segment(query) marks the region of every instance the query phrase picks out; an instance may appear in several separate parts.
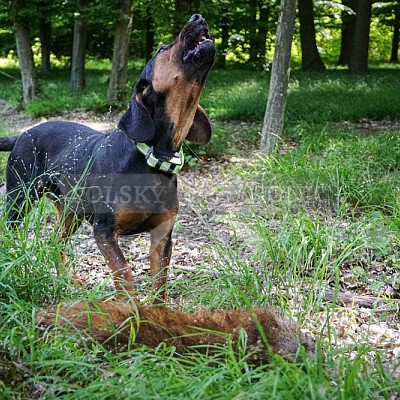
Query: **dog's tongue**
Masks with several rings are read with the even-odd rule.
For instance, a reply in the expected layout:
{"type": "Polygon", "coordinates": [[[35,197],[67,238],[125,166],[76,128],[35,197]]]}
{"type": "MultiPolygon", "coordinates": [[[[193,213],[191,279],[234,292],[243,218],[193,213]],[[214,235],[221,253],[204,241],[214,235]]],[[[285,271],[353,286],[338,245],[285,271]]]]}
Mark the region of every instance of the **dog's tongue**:
{"type": "Polygon", "coordinates": [[[205,32],[201,32],[201,33],[197,39],[196,42],[196,46],[200,46],[198,45],[206,40],[206,37],[204,33],[205,32]]]}
{"type": "Polygon", "coordinates": [[[198,47],[202,44],[208,41],[210,41],[212,40],[208,39],[204,32],[201,32],[201,33],[198,38],[196,42],[196,47],[198,47]]]}
{"type": "Polygon", "coordinates": [[[208,43],[212,42],[207,31],[201,30],[193,37],[188,40],[187,46],[184,52],[183,57],[183,61],[187,61],[193,58],[193,57],[197,58],[201,55],[201,51],[206,48],[208,43]]]}

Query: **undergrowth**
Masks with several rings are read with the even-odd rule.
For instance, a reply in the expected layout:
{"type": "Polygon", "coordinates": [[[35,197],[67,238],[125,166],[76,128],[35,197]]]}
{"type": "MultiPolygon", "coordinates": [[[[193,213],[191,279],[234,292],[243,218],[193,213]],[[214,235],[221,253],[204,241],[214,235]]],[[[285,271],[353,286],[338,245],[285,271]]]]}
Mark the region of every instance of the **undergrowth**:
{"type": "MultiPolygon", "coordinates": [[[[288,104],[286,138],[297,141],[282,153],[260,159],[252,146],[257,142],[265,104],[263,83],[266,76],[240,71],[216,72],[207,83],[203,104],[215,122],[216,130],[211,152],[245,157],[246,165],[239,162],[225,171],[239,180],[235,190],[245,206],[239,211],[232,212],[232,243],[217,238],[217,231],[209,234],[216,239],[209,243],[213,255],[208,263],[183,279],[169,282],[169,290],[183,310],[244,308],[271,305],[312,332],[316,339],[317,350],[314,358],[292,365],[275,356],[269,365],[254,366],[247,363],[245,343],[232,344],[219,348],[219,358],[194,353],[183,356],[174,353],[174,348],[161,344],[156,350],[137,345],[122,353],[109,352],[98,344],[79,346],[77,339],[55,334],[43,339],[36,329],[35,312],[42,306],[73,298],[104,299],[114,295],[101,283],[91,288],[77,288],[72,285],[70,274],[61,266],[60,228],[53,210],[43,198],[16,231],[8,228],[6,212],[0,215],[0,398],[28,398],[38,392],[43,399],[63,398],[68,399],[199,399],[394,399],[400,388],[385,355],[385,349],[374,348],[368,341],[354,339],[353,345],[342,345],[334,323],[338,305],[325,299],[325,292],[330,289],[334,297],[342,287],[344,275],[349,275],[358,284],[362,284],[374,293],[381,293],[386,285],[399,290],[399,272],[400,208],[398,200],[400,138],[397,130],[361,134],[353,130],[344,130],[334,122],[347,119],[399,117],[399,102],[383,100],[384,95],[393,100],[399,91],[399,83],[390,72],[373,71],[363,78],[345,76],[343,71],[329,71],[323,75],[293,74],[288,104]],[[383,266],[377,275],[376,263],[383,266]]],[[[49,106],[54,95],[60,91],[60,103],[54,103],[56,108],[77,106],[75,97],[69,105],[60,88],[64,83],[55,83],[54,88],[48,87],[31,111],[38,116],[54,111],[49,106]]],[[[90,87],[81,101],[93,106],[104,106],[102,95],[92,96],[90,87]]],[[[74,242],[68,245],[70,260],[66,270],[74,271],[74,242]]],[[[388,296],[385,300],[388,307],[397,307],[396,300],[388,296]]],[[[148,289],[152,282],[143,277],[143,285],[148,289]]],[[[7,86],[1,93],[9,96],[11,88],[7,86]]],[[[102,72],[94,81],[100,87],[102,72]]],[[[205,202],[199,214],[208,209],[205,202]]]]}

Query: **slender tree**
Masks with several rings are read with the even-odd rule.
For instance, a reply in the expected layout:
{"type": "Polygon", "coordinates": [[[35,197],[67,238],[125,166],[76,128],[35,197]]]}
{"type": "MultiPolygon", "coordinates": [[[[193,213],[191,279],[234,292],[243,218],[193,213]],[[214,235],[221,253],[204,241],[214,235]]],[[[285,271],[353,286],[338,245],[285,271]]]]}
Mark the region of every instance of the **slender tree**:
{"type": "Polygon", "coordinates": [[[275,52],[272,65],[271,75],[268,99],[264,118],[260,148],[261,153],[266,154],[270,154],[275,148],[283,128],[284,116],[289,78],[289,69],[291,57],[291,47],[295,25],[296,9],[296,0],[281,0],[280,5],[280,9],[275,46],[275,52]]]}
{"type": "Polygon", "coordinates": [[[248,27],[250,47],[249,52],[249,61],[256,64],[259,60],[260,53],[259,55],[258,32],[258,0],[249,0],[250,16],[252,23],[249,23],[249,29],[248,27]]]}
{"type": "Polygon", "coordinates": [[[87,19],[86,15],[88,0],[76,0],[76,9],[74,26],[72,58],[70,90],[73,91],[81,91],[85,86],[85,60],[86,54],[87,32],[87,19]]]}
{"type": "Polygon", "coordinates": [[[148,62],[151,58],[153,54],[155,42],[155,38],[154,21],[152,10],[150,6],[151,5],[147,5],[146,10],[146,62],[148,62]]]}
{"type": "Polygon", "coordinates": [[[356,15],[354,10],[356,9],[356,0],[342,0],[343,5],[346,6],[346,9],[342,11],[342,17],[341,40],[340,55],[337,64],[340,65],[349,65],[350,56],[352,51],[352,43],[355,33],[355,29],[356,15]]]}
{"type": "Polygon", "coordinates": [[[356,0],[356,9],[355,7],[356,17],[353,40],[352,41],[352,50],[349,61],[349,69],[352,74],[362,74],[368,72],[368,60],[369,38],[372,9],[372,0],[356,0]]]}
{"type": "Polygon", "coordinates": [[[40,32],[41,54],[41,71],[43,75],[48,76],[50,72],[50,63],[51,41],[51,33],[52,29],[51,20],[44,15],[42,15],[40,19],[40,32]]]}
{"type": "Polygon", "coordinates": [[[56,7],[52,2],[50,3],[44,0],[39,0],[37,3],[37,10],[39,17],[39,32],[41,47],[41,71],[44,76],[48,76],[50,72],[50,60],[51,44],[52,24],[51,20],[54,13],[56,7]]]}
{"type": "Polygon", "coordinates": [[[258,27],[258,31],[260,51],[261,56],[265,61],[266,44],[268,32],[268,24],[271,13],[271,3],[264,0],[260,2],[260,15],[258,27]]]}
{"type": "Polygon", "coordinates": [[[266,39],[268,28],[268,22],[270,10],[270,4],[268,4],[263,0],[251,0],[249,4],[251,11],[251,15],[252,23],[250,23],[249,30],[250,47],[249,54],[250,58],[249,61],[256,64],[263,63],[265,59],[266,43],[266,39]]]}
{"type": "Polygon", "coordinates": [[[324,70],[325,66],[319,54],[316,41],[315,28],[313,4],[313,0],[298,0],[300,28],[300,37],[302,56],[302,70],[324,70]]]}
{"type": "Polygon", "coordinates": [[[124,101],[126,94],[126,86],[128,71],[129,45],[132,27],[132,0],[118,0],[118,12],[115,24],[115,32],[113,49],[112,66],[107,94],[108,101],[112,103],[124,101]]]}
{"type": "Polygon", "coordinates": [[[226,54],[229,44],[229,39],[230,17],[229,19],[230,13],[228,7],[224,4],[221,9],[221,13],[219,17],[219,23],[221,42],[220,46],[217,47],[218,55],[216,65],[221,68],[225,68],[226,64],[226,54]]]}
{"type": "Polygon", "coordinates": [[[400,4],[399,4],[395,11],[395,15],[393,29],[393,34],[391,52],[390,63],[398,63],[399,61],[398,55],[399,47],[400,25],[400,4]]]}
{"type": "Polygon", "coordinates": [[[17,51],[20,71],[21,75],[23,91],[23,104],[26,105],[35,100],[37,87],[36,76],[31,45],[31,37],[29,25],[30,18],[26,0],[12,0],[11,6],[13,15],[17,51]]]}

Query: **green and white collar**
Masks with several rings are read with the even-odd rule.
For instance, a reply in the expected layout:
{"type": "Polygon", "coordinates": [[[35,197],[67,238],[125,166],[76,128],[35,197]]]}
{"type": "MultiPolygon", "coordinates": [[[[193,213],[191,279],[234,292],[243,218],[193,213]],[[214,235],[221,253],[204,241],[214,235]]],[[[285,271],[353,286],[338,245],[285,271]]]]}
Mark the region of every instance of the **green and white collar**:
{"type": "Polygon", "coordinates": [[[149,146],[145,143],[134,142],[136,147],[145,157],[149,166],[155,169],[172,174],[178,174],[182,168],[184,164],[184,154],[181,146],[180,150],[174,153],[171,158],[170,155],[159,153],[158,155],[153,146],[149,146]]]}

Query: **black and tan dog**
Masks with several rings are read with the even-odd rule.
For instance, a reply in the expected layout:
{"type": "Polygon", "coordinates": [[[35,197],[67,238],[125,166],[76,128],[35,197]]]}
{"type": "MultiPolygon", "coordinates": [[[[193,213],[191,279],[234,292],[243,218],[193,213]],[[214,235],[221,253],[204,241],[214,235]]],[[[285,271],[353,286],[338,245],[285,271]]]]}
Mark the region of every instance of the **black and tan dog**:
{"type": "Polygon", "coordinates": [[[197,144],[206,144],[211,138],[211,128],[208,118],[199,104],[200,96],[208,73],[215,60],[215,47],[206,23],[201,15],[195,14],[190,19],[177,38],[172,44],[161,47],[145,67],[135,88],[128,110],[122,117],[116,130],[106,135],[80,124],[68,122],[47,122],[30,129],[20,136],[0,139],[0,151],[11,151],[7,167],[6,182],[10,225],[19,223],[32,202],[44,194],[54,200],[64,225],[63,240],[73,233],[84,218],[93,224],[96,243],[113,271],[116,289],[134,291],[132,273],[118,244],[118,236],[149,231],[151,236],[150,259],[154,290],[165,300],[167,272],[171,254],[171,236],[178,209],[176,174],[183,164],[182,142],[187,139],[197,144]]]}

